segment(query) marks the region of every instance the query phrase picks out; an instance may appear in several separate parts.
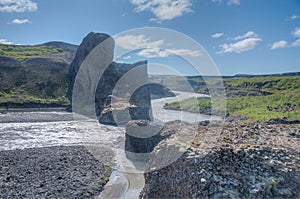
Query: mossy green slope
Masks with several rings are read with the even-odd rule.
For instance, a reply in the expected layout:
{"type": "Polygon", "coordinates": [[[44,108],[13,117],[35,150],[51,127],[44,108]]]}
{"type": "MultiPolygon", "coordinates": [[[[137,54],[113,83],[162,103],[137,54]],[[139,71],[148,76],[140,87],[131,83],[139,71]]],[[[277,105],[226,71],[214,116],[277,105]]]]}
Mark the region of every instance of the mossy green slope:
{"type": "Polygon", "coordinates": [[[70,61],[74,57],[77,47],[77,46],[60,42],[50,42],[43,45],[28,46],[8,45],[0,44],[0,108],[36,107],[65,106],[69,104],[69,101],[65,97],[67,88],[68,76],[67,77],[70,61]]]}
{"type": "MultiPolygon", "coordinates": [[[[236,78],[229,78],[224,80],[226,92],[228,97],[226,98],[227,112],[232,115],[239,114],[249,116],[251,121],[267,121],[271,119],[284,118],[288,118],[289,120],[300,119],[300,76],[262,76],[264,77],[242,78],[244,77],[236,78]]],[[[167,109],[184,110],[186,111],[195,112],[211,108],[211,98],[199,98],[197,104],[195,104],[195,100],[190,99],[179,102],[171,103],[164,107],[167,109]]],[[[215,99],[217,110],[218,108],[218,99],[215,99]]],[[[199,90],[204,90],[207,88],[199,88],[199,90]]]]}

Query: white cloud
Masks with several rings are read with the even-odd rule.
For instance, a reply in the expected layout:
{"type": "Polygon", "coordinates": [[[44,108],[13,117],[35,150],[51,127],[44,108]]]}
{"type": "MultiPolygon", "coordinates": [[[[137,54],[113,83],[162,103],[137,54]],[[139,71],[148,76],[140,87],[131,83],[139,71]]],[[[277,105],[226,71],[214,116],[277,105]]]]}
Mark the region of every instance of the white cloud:
{"type": "Polygon", "coordinates": [[[150,18],[149,20],[150,22],[154,22],[160,24],[163,22],[157,18],[150,18]]]}
{"type": "MultiPolygon", "coordinates": [[[[227,0],[227,4],[230,5],[240,5],[240,0],[227,0]]],[[[217,3],[221,3],[225,0],[212,0],[212,2],[217,3]]]]}
{"type": "Polygon", "coordinates": [[[36,11],[38,8],[36,3],[31,1],[32,0],[0,0],[0,12],[10,12],[8,13],[15,12],[23,12],[32,11],[36,11]]]}
{"type": "Polygon", "coordinates": [[[14,43],[12,42],[10,42],[5,39],[0,39],[0,44],[4,44],[9,45],[14,43]]]}
{"type": "Polygon", "coordinates": [[[223,36],[225,34],[223,33],[216,33],[210,36],[213,38],[219,38],[223,36]]]}
{"type": "Polygon", "coordinates": [[[248,31],[248,32],[241,36],[238,36],[233,39],[235,40],[239,40],[252,37],[257,37],[258,35],[253,31],[248,31]]]}
{"type": "Polygon", "coordinates": [[[234,43],[226,43],[219,46],[221,49],[218,53],[218,54],[231,53],[240,53],[242,52],[251,50],[255,48],[256,46],[262,39],[258,37],[258,35],[253,31],[248,31],[248,32],[241,36],[238,36],[233,39],[238,41],[234,43]]]}
{"type": "Polygon", "coordinates": [[[194,57],[201,56],[201,51],[193,51],[189,49],[166,49],[154,48],[150,48],[148,49],[144,49],[139,52],[138,55],[141,56],[148,58],[161,57],[167,57],[173,55],[183,56],[187,56],[194,57]]]}
{"type": "Polygon", "coordinates": [[[8,24],[18,24],[16,25],[22,24],[33,23],[28,19],[15,19],[8,24]]]}
{"type": "Polygon", "coordinates": [[[287,47],[287,41],[283,40],[273,43],[273,44],[271,48],[273,50],[281,48],[283,48],[287,47]]]}
{"type": "Polygon", "coordinates": [[[201,51],[197,50],[183,49],[176,49],[172,48],[174,49],[167,49],[166,51],[170,52],[172,54],[180,55],[184,56],[197,57],[202,55],[201,51]]]}
{"type": "Polygon", "coordinates": [[[291,16],[291,18],[292,20],[299,19],[300,17],[299,15],[295,15],[295,14],[291,16]]]}
{"type": "Polygon", "coordinates": [[[295,28],[295,29],[292,33],[295,38],[296,38],[298,39],[291,44],[292,47],[296,47],[300,46],[300,27],[299,27],[295,28]]]}
{"type": "Polygon", "coordinates": [[[144,35],[126,35],[122,36],[119,36],[115,38],[116,45],[117,45],[125,49],[130,50],[144,48],[157,48],[163,44],[164,42],[163,40],[151,41],[150,42],[151,38],[148,38],[144,35]]]}
{"type": "Polygon", "coordinates": [[[197,50],[183,49],[169,48],[165,49],[163,46],[164,44],[164,40],[161,40],[151,41],[151,38],[147,37],[144,35],[126,35],[122,36],[119,36],[115,38],[116,45],[123,48],[123,49],[130,50],[140,50],[137,54],[144,57],[148,58],[161,57],[167,57],[172,55],[187,56],[195,57],[201,55],[201,52],[197,50]]]}
{"type": "Polygon", "coordinates": [[[148,48],[150,49],[145,49],[140,51],[138,54],[140,56],[146,57],[147,58],[162,57],[168,57],[169,55],[169,53],[164,50],[162,50],[158,48],[148,48]]]}
{"type": "Polygon", "coordinates": [[[293,48],[294,47],[296,47],[300,46],[300,39],[298,39],[292,43],[293,48]]]}
{"type": "Polygon", "coordinates": [[[132,4],[136,6],[135,10],[136,12],[149,11],[153,13],[157,18],[158,20],[162,21],[167,20],[171,20],[177,17],[179,17],[186,13],[191,12],[192,12],[191,6],[192,6],[191,0],[130,0],[131,4],[132,4]]]}
{"type": "Polygon", "coordinates": [[[253,38],[247,38],[242,40],[235,43],[225,44],[219,46],[223,49],[217,53],[221,54],[226,53],[231,53],[235,52],[236,53],[240,53],[242,52],[251,50],[255,48],[259,41],[261,41],[261,39],[259,38],[255,38],[251,37],[253,38]]]}
{"type": "Polygon", "coordinates": [[[228,5],[240,5],[240,0],[228,0],[227,4],[228,2],[228,5]]]}
{"type": "Polygon", "coordinates": [[[300,38],[300,27],[299,27],[295,28],[295,29],[292,34],[297,38],[300,38]]]}

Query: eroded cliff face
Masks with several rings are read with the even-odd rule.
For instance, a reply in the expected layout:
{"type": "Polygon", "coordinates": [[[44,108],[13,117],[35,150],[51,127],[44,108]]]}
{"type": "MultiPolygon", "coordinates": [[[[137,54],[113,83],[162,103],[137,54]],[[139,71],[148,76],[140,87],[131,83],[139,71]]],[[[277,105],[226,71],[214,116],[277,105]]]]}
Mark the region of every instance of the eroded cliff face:
{"type": "Polygon", "coordinates": [[[72,105],[73,111],[86,115],[93,113],[98,117],[100,123],[115,125],[125,125],[128,121],[140,119],[151,120],[151,105],[149,88],[145,86],[148,77],[147,70],[147,61],[142,61],[132,64],[117,63],[112,61],[114,52],[114,41],[109,35],[100,33],[89,33],[83,40],[77,51],[75,58],[70,66],[69,73],[69,82],[68,97],[72,103],[76,100],[72,105]]]}
{"type": "Polygon", "coordinates": [[[40,107],[63,106],[69,103],[65,99],[68,78],[67,77],[69,66],[75,55],[77,47],[78,46],[62,42],[50,42],[43,44],[30,46],[12,45],[8,45],[0,44],[0,107],[10,108],[19,107],[40,107]]]}

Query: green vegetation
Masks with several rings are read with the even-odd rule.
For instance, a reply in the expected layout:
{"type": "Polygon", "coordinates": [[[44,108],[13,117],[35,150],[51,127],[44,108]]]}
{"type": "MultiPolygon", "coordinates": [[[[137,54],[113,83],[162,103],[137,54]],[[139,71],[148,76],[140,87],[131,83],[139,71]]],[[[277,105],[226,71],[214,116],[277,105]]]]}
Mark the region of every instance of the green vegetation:
{"type": "Polygon", "coordinates": [[[282,76],[284,77],[278,76],[262,76],[264,77],[243,78],[234,78],[225,80],[226,89],[227,88],[247,88],[251,90],[260,90],[272,92],[276,92],[280,91],[289,92],[295,91],[299,92],[300,86],[300,77],[298,76],[282,76]]]}
{"type": "Polygon", "coordinates": [[[0,93],[0,108],[25,108],[46,107],[65,107],[69,105],[69,100],[65,97],[64,96],[55,98],[35,96],[27,93],[12,92],[10,93],[0,93]]]}
{"type": "MultiPolygon", "coordinates": [[[[282,118],[286,117],[290,120],[299,119],[300,115],[300,76],[268,76],[266,77],[242,78],[232,78],[224,80],[226,92],[228,96],[226,100],[227,107],[227,111],[230,115],[234,115],[238,114],[245,115],[251,118],[250,121],[267,121],[271,119],[282,118]]],[[[195,112],[211,109],[211,98],[199,98],[197,101],[190,99],[179,102],[171,103],[164,107],[167,109],[184,110],[186,111],[195,112]]],[[[215,99],[216,108],[218,111],[218,102],[221,99],[215,99]]],[[[199,88],[201,91],[203,88],[199,88]]]]}
{"type": "Polygon", "coordinates": [[[45,45],[26,46],[16,45],[8,45],[0,44],[0,54],[1,58],[0,71],[0,108],[27,108],[60,107],[69,105],[69,101],[66,97],[66,93],[68,80],[68,68],[69,64],[68,57],[75,53],[75,48],[73,53],[65,51],[62,44],[62,48],[58,48],[45,45]],[[58,58],[53,60],[53,57],[48,57],[48,55],[54,55],[58,58]],[[6,59],[2,57],[9,57],[17,60],[6,59]],[[36,58],[42,58],[40,59],[34,59],[36,58]]]}
{"type": "Polygon", "coordinates": [[[62,49],[50,47],[51,46],[30,46],[8,45],[0,44],[0,56],[4,56],[11,57],[15,58],[19,60],[41,56],[53,54],[58,53],[62,51],[62,49]]]}

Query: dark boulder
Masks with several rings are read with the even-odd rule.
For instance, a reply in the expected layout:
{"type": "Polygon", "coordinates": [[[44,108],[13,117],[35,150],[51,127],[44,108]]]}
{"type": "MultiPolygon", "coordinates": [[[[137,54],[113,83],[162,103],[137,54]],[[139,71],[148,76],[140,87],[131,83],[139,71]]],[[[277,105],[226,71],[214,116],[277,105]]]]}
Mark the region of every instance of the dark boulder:
{"type": "Polygon", "coordinates": [[[135,121],[131,121],[127,124],[126,128],[125,145],[126,156],[130,159],[139,160],[143,160],[147,161],[149,157],[149,153],[153,151],[154,147],[161,141],[167,137],[169,135],[161,135],[161,131],[163,127],[161,125],[151,122],[147,120],[137,120],[135,121]]]}

